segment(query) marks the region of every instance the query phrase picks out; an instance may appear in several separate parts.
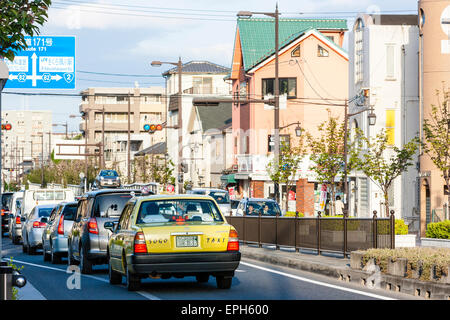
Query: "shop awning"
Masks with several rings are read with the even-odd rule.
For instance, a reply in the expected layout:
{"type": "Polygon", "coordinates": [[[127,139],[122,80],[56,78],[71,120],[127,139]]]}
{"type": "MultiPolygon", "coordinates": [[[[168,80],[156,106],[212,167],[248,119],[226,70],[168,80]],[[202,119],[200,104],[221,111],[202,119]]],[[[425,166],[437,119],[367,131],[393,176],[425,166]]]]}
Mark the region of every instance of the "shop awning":
{"type": "Polygon", "coordinates": [[[235,175],[233,174],[229,174],[227,175],[223,175],[221,176],[221,180],[225,182],[226,183],[237,183],[235,179],[235,175]]]}

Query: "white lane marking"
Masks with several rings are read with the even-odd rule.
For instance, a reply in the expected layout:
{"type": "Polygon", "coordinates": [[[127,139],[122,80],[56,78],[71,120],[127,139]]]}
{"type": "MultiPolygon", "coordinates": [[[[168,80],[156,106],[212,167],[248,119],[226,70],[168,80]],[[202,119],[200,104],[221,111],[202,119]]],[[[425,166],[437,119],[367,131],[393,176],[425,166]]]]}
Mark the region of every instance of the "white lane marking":
{"type": "Polygon", "coordinates": [[[370,293],[366,292],[339,286],[306,278],[279,271],[263,267],[245,262],[241,261],[240,264],[259,269],[265,271],[277,274],[298,280],[306,282],[335,289],[349,292],[370,297],[383,300],[396,300],[396,299],[388,297],[370,293]]]}
{"type": "MultiPolygon", "coordinates": [[[[18,263],[24,264],[46,269],[58,271],[66,273],[66,270],[63,269],[46,266],[41,265],[22,261],[13,259],[12,261],[18,263]]],[[[143,291],[137,291],[135,292],[139,294],[150,300],[161,300],[161,299],[153,295],[143,291]]],[[[81,274],[81,276],[91,278],[105,283],[109,283],[109,280],[90,275],[81,274]]],[[[123,284],[122,287],[126,287],[123,284]]],[[[8,260],[12,260],[10,259],[5,259],[8,260]]]]}

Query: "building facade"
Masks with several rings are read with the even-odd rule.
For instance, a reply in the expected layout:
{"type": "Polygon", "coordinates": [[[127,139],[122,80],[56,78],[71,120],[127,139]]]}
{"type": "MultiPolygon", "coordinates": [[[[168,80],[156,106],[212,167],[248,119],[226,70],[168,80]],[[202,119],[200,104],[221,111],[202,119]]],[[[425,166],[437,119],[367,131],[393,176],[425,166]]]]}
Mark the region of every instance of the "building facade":
{"type": "MultiPolygon", "coordinates": [[[[355,98],[349,105],[349,113],[355,113],[370,106],[376,116],[376,125],[369,125],[368,117],[369,111],[363,112],[349,119],[349,130],[361,129],[366,137],[373,138],[382,130],[387,133],[389,147],[385,156],[389,157],[393,147],[401,148],[405,144],[418,135],[419,120],[419,102],[418,81],[419,77],[418,58],[418,38],[417,15],[375,15],[359,14],[357,18],[349,37],[349,55],[350,59],[349,80],[349,97],[354,97],[360,94],[363,89],[369,89],[370,95],[365,102],[355,98]]],[[[418,231],[418,223],[417,170],[418,154],[413,160],[414,165],[396,179],[389,193],[389,210],[395,210],[396,217],[404,219],[408,224],[411,232],[418,231]]],[[[382,191],[374,182],[360,172],[353,172],[350,176],[350,193],[349,206],[350,214],[360,217],[372,217],[372,213],[375,209],[380,217],[385,215],[385,206],[382,191]]]]}
{"type": "Polygon", "coordinates": [[[26,169],[30,169],[30,163],[33,166],[40,166],[42,162],[48,163],[52,150],[52,111],[26,110],[7,110],[2,112],[2,124],[11,124],[12,130],[2,130],[2,171],[4,181],[18,181],[25,169],[24,165],[26,164],[26,169]]]}
{"type": "MultiPolygon", "coordinates": [[[[432,105],[439,105],[438,96],[436,96],[436,90],[442,91],[444,86],[449,90],[450,84],[450,1],[446,0],[422,0],[418,2],[420,35],[419,39],[420,93],[420,118],[422,123],[424,119],[429,119],[432,105]]],[[[421,152],[420,157],[420,232],[421,236],[425,236],[427,224],[432,221],[433,212],[436,213],[448,210],[448,191],[444,187],[445,183],[441,171],[438,170],[427,154],[421,152]]],[[[421,126],[420,134],[423,139],[423,131],[421,126]]]]}
{"type": "MultiPolygon", "coordinates": [[[[280,141],[293,145],[297,143],[295,129],[298,122],[303,130],[317,137],[319,125],[328,118],[329,113],[334,116],[343,117],[344,113],[343,105],[348,94],[348,55],[342,48],[343,38],[347,28],[346,20],[328,19],[279,19],[279,72],[280,104],[279,117],[280,141]]],[[[275,197],[275,187],[267,172],[268,163],[273,159],[274,108],[266,103],[256,102],[244,102],[233,105],[232,116],[234,167],[234,178],[238,183],[238,197],[275,197]]],[[[237,22],[231,77],[233,84],[233,94],[241,99],[267,99],[274,95],[274,80],[275,60],[273,19],[240,19],[237,22]]],[[[307,157],[295,178],[294,197],[289,203],[288,211],[299,211],[308,216],[314,215],[318,210],[316,198],[322,187],[308,168],[310,164],[307,157]]],[[[284,195],[285,186],[280,186],[280,191],[284,195]]],[[[286,202],[281,197],[281,204],[286,202]]]]}
{"type": "Polygon", "coordinates": [[[182,65],[182,76],[181,80],[183,93],[182,98],[182,121],[183,141],[182,146],[179,145],[178,126],[178,75],[176,67],[164,72],[163,75],[166,79],[166,85],[168,98],[167,103],[168,120],[166,132],[168,157],[175,163],[175,169],[174,173],[177,178],[177,186],[180,173],[183,177],[183,181],[194,186],[210,186],[208,165],[205,156],[206,150],[206,144],[203,144],[203,136],[204,132],[201,125],[196,108],[193,103],[194,99],[201,98],[209,99],[226,98],[230,99],[231,91],[231,84],[225,78],[229,73],[230,69],[208,61],[190,61],[182,65]],[[182,148],[182,157],[181,162],[184,164],[185,172],[180,172],[179,148],[182,148]]]}
{"type": "MultiPolygon", "coordinates": [[[[81,92],[83,96],[80,106],[82,117],[80,124],[80,129],[84,134],[88,144],[96,144],[104,142],[104,158],[106,167],[118,170],[121,176],[130,178],[123,180],[131,182],[132,178],[132,161],[135,153],[156,143],[163,141],[165,137],[163,131],[157,131],[151,134],[144,129],[145,124],[162,124],[166,119],[164,96],[165,90],[161,87],[151,87],[149,88],[89,88],[81,92]],[[130,151],[128,154],[128,143],[130,151]]],[[[101,147],[88,146],[88,153],[92,154],[96,151],[101,151],[101,147]]],[[[101,159],[97,157],[90,157],[99,164],[101,159]]]]}

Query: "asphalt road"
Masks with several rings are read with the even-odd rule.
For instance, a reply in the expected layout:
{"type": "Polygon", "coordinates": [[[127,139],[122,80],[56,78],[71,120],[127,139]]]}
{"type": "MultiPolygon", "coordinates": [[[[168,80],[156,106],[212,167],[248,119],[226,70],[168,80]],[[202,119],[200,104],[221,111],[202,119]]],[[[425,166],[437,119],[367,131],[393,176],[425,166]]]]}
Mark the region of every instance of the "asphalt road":
{"type": "Polygon", "coordinates": [[[262,263],[247,259],[243,259],[233,278],[232,287],[227,290],[217,289],[215,280],[212,276],[207,283],[197,283],[194,277],[186,277],[182,279],[143,279],[141,291],[135,292],[128,292],[124,285],[110,285],[108,281],[107,265],[94,266],[94,271],[92,275],[82,275],[77,283],[73,272],[68,271],[67,259],[63,259],[61,264],[53,264],[43,261],[42,251],[38,250],[36,255],[23,254],[21,245],[13,245],[8,238],[3,238],[3,254],[6,259],[12,257],[17,266],[24,266],[21,272],[25,275],[28,281],[48,300],[200,300],[204,301],[209,300],[385,300],[394,299],[407,300],[415,298],[409,295],[376,289],[369,289],[350,283],[343,283],[331,278],[307,272],[262,263]]]}

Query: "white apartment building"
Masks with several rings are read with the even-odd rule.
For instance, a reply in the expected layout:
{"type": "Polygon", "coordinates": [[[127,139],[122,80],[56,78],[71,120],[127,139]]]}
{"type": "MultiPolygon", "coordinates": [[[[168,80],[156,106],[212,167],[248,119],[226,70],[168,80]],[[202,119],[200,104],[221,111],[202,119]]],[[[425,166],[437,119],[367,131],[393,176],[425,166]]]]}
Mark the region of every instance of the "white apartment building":
{"type": "Polygon", "coordinates": [[[3,130],[1,142],[2,144],[2,172],[4,181],[8,182],[12,179],[14,182],[23,172],[24,168],[23,163],[27,163],[27,168],[29,168],[29,164],[37,165],[41,165],[41,158],[46,164],[50,157],[51,152],[52,121],[52,111],[26,110],[6,110],[2,112],[2,124],[10,123],[13,128],[10,130],[3,130]]]}
{"type": "MultiPolygon", "coordinates": [[[[194,187],[199,186],[211,186],[209,175],[210,169],[210,164],[207,160],[207,146],[203,142],[203,134],[205,133],[202,129],[195,106],[193,104],[193,99],[198,97],[217,98],[230,98],[231,92],[231,84],[224,79],[228,74],[231,69],[206,61],[191,61],[183,64],[181,81],[183,93],[182,100],[182,128],[183,132],[182,159],[189,171],[183,174],[183,181],[191,181],[194,187]]],[[[163,73],[163,75],[166,79],[166,86],[168,99],[167,104],[168,119],[167,124],[170,127],[178,126],[178,99],[176,95],[178,92],[178,79],[177,66],[163,73]]],[[[179,150],[178,135],[178,131],[176,128],[167,128],[167,150],[169,158],[175,163],[174,175],[178,177],[179,150]]]]}
{"type": "MultiPolygon", "coordinates": [[[[165,139],[165,131],[157,131],[153,135],[143,129],[145,124],[162,124],[166,119],[164,95],[166,90],[161,87],[151,87],[147,88],[89,88],[80,92],[83,96],[80,106],[82,117],[80,124],[80,131],[84,132],[88,144],[100,143],[104,142],[105,167],[118,170],[120,175],[124,177],[128,177],[128,164],[130,163],[130,177],[132,174],[132,165],[135,153],[165,139]],[[128,160],[128,139],[130,143],[130,162],[128,160]]],[[[89,153],[100,152],[100,147],[87,147],[89,153]]],[[[89,158],[94,160],[94,156],[89,158]]]]}
{"type": "MultiPolygon", "coordinates": [[[[349,113],[357,112],[370,104],[376,116],[376,123],[373,127],[369,125],[367,116],[369,112],[363,112],[349,119],[350,129],[357,127],[364,131],[366,137],[374,137],[382,129],[386,130],[389,138],[388,143],[400,148],[418,134],[419,126],[419,93],[418,89],[419,69],[418,60],[419,42],[419,33],[416,15],[373,15],[361,14],[357,18],[349,37],[349,100],[361,93],[362,88],[370,88],[370,95],[369,100],[363,103],[359,100],[352,101],[349,105],[349,113]]],[[[390,192],[390,209],[394,209],[397,218],[403,218],[409,225],[409,231],[418,230],[418,193],[417,176],[418,172],[416,166],[411,166],[408,171],[397,178],[390,192]]],[[[373,210],[377,210],[379,216],[384,216],[383,203],[383,196],[379,187],[367,177],[359,173],[351,174],[349,210],[351,215],[362,217],[372,217],[373,210]]],[[[418,163],[416,157],[413,162],[418,163]]]]}

